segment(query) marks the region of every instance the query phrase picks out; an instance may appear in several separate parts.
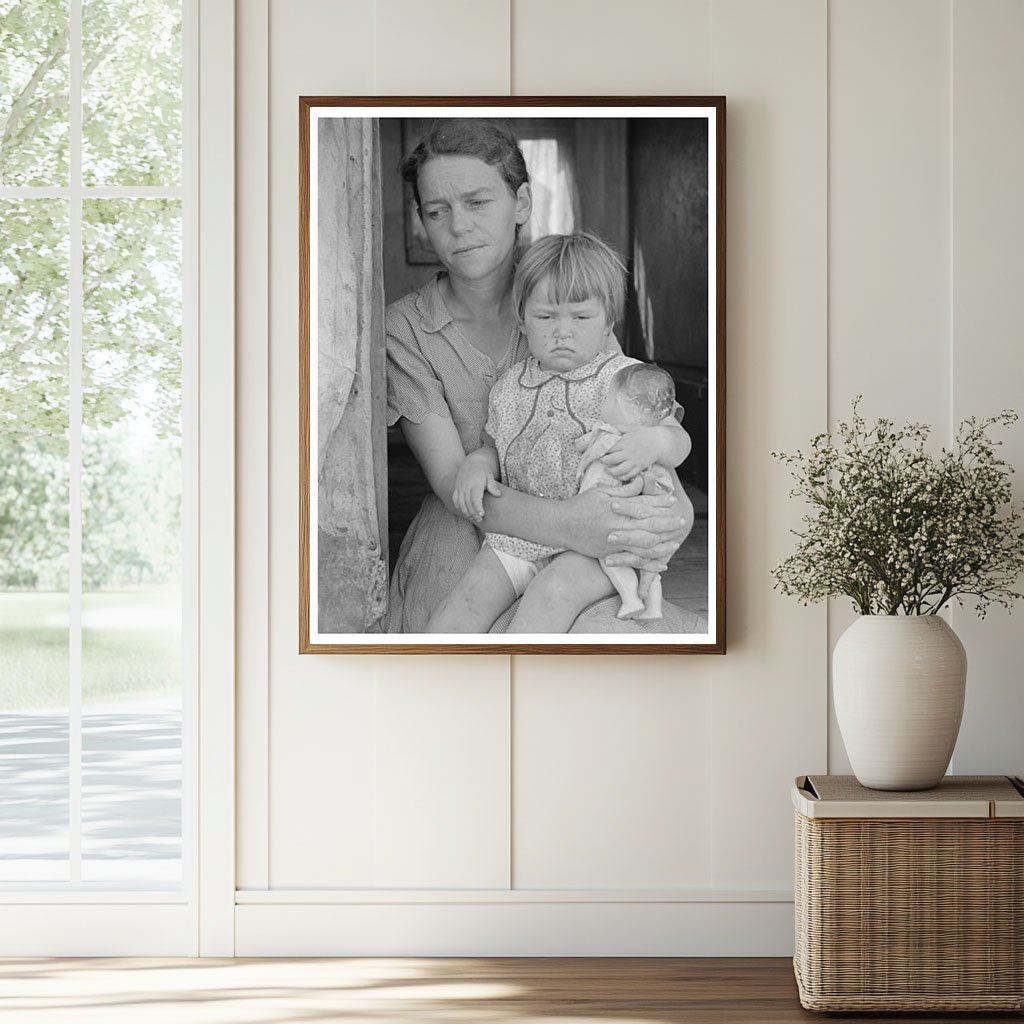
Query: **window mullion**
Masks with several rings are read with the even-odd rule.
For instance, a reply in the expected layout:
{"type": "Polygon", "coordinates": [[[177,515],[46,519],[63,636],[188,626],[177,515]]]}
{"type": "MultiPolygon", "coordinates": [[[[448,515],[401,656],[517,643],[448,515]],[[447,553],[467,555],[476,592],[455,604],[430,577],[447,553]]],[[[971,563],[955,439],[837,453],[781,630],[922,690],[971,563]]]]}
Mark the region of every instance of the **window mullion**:
{"type": "Polygon", "coordinates": [[[82,458],[83,412],[82,389],[83,313],[82,72],[82,0],[70,0],[69,49],[69,234],[69,458],[70,480],[69,539],[69,842],[71,885],[81,884],[82,875],[82,546],[82,458]]]}
{"type": "MultiPolygon", "coordinates": [[[[183,200],[184,190],[178,187],[150,186],[89,186],[88,191],[89,196],[95,198],[161,198],[183,200]]],[[[36,186],[0,186],[0,199],[67,199],[71,197],[73,189],[66,187],[36,186]]]]}

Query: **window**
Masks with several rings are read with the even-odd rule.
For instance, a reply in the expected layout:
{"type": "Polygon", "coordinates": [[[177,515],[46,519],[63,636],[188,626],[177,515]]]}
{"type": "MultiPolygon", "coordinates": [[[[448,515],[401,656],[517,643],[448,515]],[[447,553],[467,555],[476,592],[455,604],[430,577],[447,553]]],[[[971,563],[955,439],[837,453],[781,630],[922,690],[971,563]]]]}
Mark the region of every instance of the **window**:
{"type": "Polygon", "coordinates": [[[185,264],[193,245],[183,157],[183,13],[181,0],[0,0],[0,647],[0,883],[10,886],[176,888],[182,886],[183,776],[183,696],[194,643],[185,608],[194,576],[188,516],[192,486],[192,426],[182,414],[190,348],[183,327],[185,264]]]}
{"type": "Polygon", "coordinates": [[[555,137],[522,137],[519,142],[530,173],[533,204],[533,212],[523,240],[525,244],[549,234],[571,234],[579,220],[577,192],[569,146],[555,137]]]}

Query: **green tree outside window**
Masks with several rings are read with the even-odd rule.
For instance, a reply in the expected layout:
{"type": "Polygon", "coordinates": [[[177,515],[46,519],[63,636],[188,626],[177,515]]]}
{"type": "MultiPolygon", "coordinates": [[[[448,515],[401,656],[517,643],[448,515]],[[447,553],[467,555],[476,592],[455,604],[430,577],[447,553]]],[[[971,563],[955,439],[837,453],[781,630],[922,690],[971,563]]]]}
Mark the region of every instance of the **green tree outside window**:
{"type": "MultiPolygon", "coordinates": [[[[147,188],[175,192],[182,184],[181,0],[83,0],[81,22],[81,239],[82,570],[87,612],[92,592],[130,588],[155,590],[181,582],[182,223],[180,197],[146,194],[147,188]],[[141,190],[140,196],[88,194],[97,185],[141,190]]],[[[69,498],[69,224],[71,213],[70,65],[68,0],[0,0],[0,187],[8,190],[0,200],[0,658],[0,708],[66,700],[66,655],[48,669],[39,652],[55,646],[29,602],[40,608],[68,588],[69,498]]],[[[133,680],[115,665],[113,691],[181,685],[173,657],[162,679],[133,680]]]]}

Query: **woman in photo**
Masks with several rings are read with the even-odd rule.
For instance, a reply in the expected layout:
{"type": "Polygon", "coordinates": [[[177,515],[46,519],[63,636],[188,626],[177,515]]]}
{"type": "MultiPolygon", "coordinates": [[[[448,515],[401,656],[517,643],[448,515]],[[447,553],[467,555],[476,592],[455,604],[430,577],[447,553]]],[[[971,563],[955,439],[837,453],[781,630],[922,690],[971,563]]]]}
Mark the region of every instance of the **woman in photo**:
{"type": "MultiPolygon", "coordinates": [[[[444,269],[424,286],[391,304],[386,311],[388,404],[388,425],[398,423],[431,488],[405,537],[395,563],[389,594],[388,632],[422,633],[432,612],[460,580],[480,549],[482,536],[475,525],[456,511],[452,500],[456,475],[465,455],[480,446],[491,386],[505,370],[524,359],[528,351],[513,312],[511,297],[518,233],[531,214],[531,191],[525,160],[513,134],[501,123],[477,119],[438,120],[402,165],[402,175],[412,186],[424,228],[444,269]]],[[[505,486],[485,500],[485,529],[651,572],[661,571],[693,526],[693,507],[677,481],[675,495],[640,495],[641,480],[615,494],[593,489],[562,501],[519,493],[505,486]]],[[[663,619],[644,623],[617,619],[618,599],[608,597],[580,615],[570,632],[599,633],[642,631],[685,633],[697,627],[698,617],[666,603],[663,619]]],[[[502,632],[507,615],[494,626],[502,632]]]]}

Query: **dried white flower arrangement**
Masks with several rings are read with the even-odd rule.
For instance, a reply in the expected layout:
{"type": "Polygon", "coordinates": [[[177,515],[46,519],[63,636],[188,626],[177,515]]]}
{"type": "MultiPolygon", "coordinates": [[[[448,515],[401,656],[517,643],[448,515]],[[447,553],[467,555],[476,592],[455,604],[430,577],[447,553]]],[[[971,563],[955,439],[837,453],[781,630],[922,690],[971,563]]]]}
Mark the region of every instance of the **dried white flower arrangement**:
{"type": "Polygon", "coordinates": [[[858,413],[859,398],[854,400],[851,423],[839,423],[837,434],[823,433],[813,439],[809,453],[771,453],[788,466],[796,484],[791,495],[804,497],[810,504],[795,552],[773,570],[777,589],[807,603],[835,596],[850,596],[858,612],[865,615],[933,615],[952,599],[973,598],[979,617],[994,603],[1008,608],[1024,595],[1014,589],[1024,568],[1024,517],[1012,501],[1010,475],[1014,470],[994,452],[1002,442],[990,439],[987,431],[996,424],[1007,428],[1019,418],[1010,410],[983,419],[965,418],[958,430],[953,448],[932,456],[925,449],[930,427],[915,422],[899,428],[881,418],[871,428],[858,413]]]}

